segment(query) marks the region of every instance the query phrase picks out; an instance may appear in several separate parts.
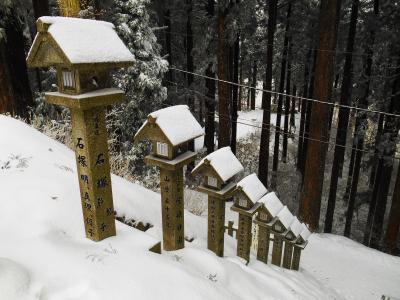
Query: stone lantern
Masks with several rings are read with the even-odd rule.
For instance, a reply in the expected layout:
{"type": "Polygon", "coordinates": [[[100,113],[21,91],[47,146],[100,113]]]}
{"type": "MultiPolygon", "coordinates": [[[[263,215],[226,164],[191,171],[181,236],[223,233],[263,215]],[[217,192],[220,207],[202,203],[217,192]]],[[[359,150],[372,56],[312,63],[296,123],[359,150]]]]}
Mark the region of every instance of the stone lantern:
{"type": "Polygon", "coordinates": [[[208,155],[200,161],[198,165],[193,169],[192,174],[195,175],[200,174],[203,178],[203,183],[199,186],[197,190],[208,195],[208,248],[217,255],[222,257],[224,253],[225,210],[225,200],[231,197],[236,186],[235,182],[233,182],[233,178],[239,173],[243,171],[243,167],[231,150],[230,147],[224,147],[208,155]]]}
{"type": "Polygon", "coordinates": [[[193,141],[205,133],[186,105],[177,105],[156,111],[148,115],[148,118],[135,135],[135,141],[144,140],[150,140],[152,143],[152,154],[145,157],[146,164],[160,167],[160,177],[163,233],[163,249],[169,251],[184,248],[184,202],[183,167],[194,160],[197,156],[196,152],[188,151],[188,143],[193,141]]]}
{"type": "Polygon", "coordinates": [[[271,227],[271,231],[274,235],[274,238],[272,254],[272,264],[279,266],[281,266],[284,235],[289,228],[292,221],[294,217],[287,207],[288,206],[284,206],[279,212],[276,216],[269,224],[271,227]]]}
{"type": "Polygon", "coordinates": [[[110,86],[110,71],[116,68],[131,66],[135,61],[134,57],[118,36],[111,23],[87,19],[56,17],[40,17],[37,22],[37,34],[27,57],[27,63],[29,67],[53,67],[56,71],[58,92],[49,92],[45,94],[46,101],[53,104],[68,107],[71,113],[73,146],[76,154],[76,158],[86,236],[95,242],[116,234],[114,210],[113,204],[105,114],[106,107],[123,100],[124,92],[110,86]]]}
{"type": "Polygon", "coordinates": [[[261,197],[267,193],[267,190],[258,178],[256,174],[251,174],[241,180],[237,185],[235,196],[234,204],[231,208],[231,210],[238,212],[239,216],[237,238],[238,239],[237,246],[237,255],[247,261],[250,259],[250,250],[252,239],[252,219],[254,214],[260,206],[261,204],[257,202],[261,197]]]}
{"type": "Polygon", "coordinates": [[[284,238],[285,242],[283,259],[282,266],[287,269],[291,269],[292,259],[293,249],[293,245],[299,236],[300,232],[303,230],[302,225],[299,220],[295,217],[294,217],[288,229],[284,234],[284,238]]]}
{"type": "Polygon", "coordinates": [[[310,230],[307,227],[303,222],[302,226],[301,231],[298,237],[295,241],[294,245],[292,262],[291,267],[291,269],[295,270],[299,270],[301,251],[305,248],[308,243],[308,240],[311,234],[310,230]]]}
{"type": "Polygon", "coordinates": [[[277,215],[282,209],[283,205],[274,192],[270,192],[257,201],[260,205],[258,212],[254,221],[259,227],[258,230],[258,240],[257,259],[267,264],[268,259],[270,240],[272,222],[277,215]]]}

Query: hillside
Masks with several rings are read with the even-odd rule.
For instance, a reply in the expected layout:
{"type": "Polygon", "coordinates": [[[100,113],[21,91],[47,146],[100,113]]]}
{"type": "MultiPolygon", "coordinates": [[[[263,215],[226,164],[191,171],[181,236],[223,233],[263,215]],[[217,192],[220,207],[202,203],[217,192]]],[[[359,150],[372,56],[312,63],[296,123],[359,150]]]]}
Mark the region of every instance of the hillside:
{"type": "Polygon", "coordinates": [[[74,153],[63,145],[47,137],[25,124],[9,117],[0,115],[0,299],[14,300],[18,299],[75,299],[220,299],[380,299],[383,294],[400,298],[400,259],[372,250],[341,236],[321,234],[314,234],[302,256],[302,264],[299,272],[285,270],[258,262],[253,257],[248,266],[235,256],[236,240],[226,235],[226,256],[220,259],[206,249],[206,220],[185,211],[185,229],[187,238],[194,238],[193,243],[186,242],[186,249],[159,255],[147,250],[161,239],[161,228],[160,195],[116,176],[112,178],[115,210],[126,218],[153,224],[152,228],[143,233],[117,221],[117,236],[95,243],[85,238],[84,233],[74,153]]]}

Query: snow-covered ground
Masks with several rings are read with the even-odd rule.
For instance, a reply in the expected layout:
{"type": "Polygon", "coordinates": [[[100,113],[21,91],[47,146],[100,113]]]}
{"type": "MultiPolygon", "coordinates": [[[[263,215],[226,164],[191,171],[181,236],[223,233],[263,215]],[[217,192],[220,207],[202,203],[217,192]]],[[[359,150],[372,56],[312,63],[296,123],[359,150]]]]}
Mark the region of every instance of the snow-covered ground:
{"type": "Polygon", "coordinates": [[[22,122],[0,115],[0,300],[39,299],[43,300],[84,299],[220,299],[380,299],[383,294],[400,298],[400,259],[372,250],[341,236],[321,234],[312,234],[309,244],[303,253],[300,272],[290,271],[257,262],[253,255],[248,266],[235,256],[236,240],[226,235],[225,258],[219,258],[206,249],[206,220],[185,211],[185,226],[186,236],[195,238],[192,243],[186,242],[186,249],[157,255],[147,250],[161,239],[161,228],[160,195],[116,176],[112,178],[115,208],[119,214],[138,221],[149,222],[155,226],[144,233],[117,222],[117,236],[96,243],[86,239],[84,232],[74,154],[65,146],[45,136],[22,122]]]}

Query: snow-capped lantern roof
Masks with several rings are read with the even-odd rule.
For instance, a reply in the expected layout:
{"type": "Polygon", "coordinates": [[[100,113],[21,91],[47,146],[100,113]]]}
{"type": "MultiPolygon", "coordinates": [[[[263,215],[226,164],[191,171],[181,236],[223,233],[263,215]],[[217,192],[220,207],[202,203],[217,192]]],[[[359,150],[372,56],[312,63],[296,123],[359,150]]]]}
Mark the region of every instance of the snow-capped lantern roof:
{"type": "Polygon", "coordinates": [[[211,169],[216,176],[224,183],[225,183],[234,176],[244,170],[243,166],[232,152],[230,146],[219,149],[213,152],[202,159],[197,166],[193,169],[192,174],[194,175],[200,173],[204,174],[208,173],[211,169]]]}
{"type": "Polygon", "coordinates": [[[294,216],[293,215],[290,211],[287,206],[284,206],[279,213],[278,212],[277,218],[285,228],[286,230],[289,229],[290,225],[293,220],[294,216]]]}
{"type": "Polygon", "coordinates": [[[301,227],[302,225],[301,230],[299,238],[301,238],[301,241],[299,242],[306,242],[311,234],[311,233],[307,226],[303,223],[302,222],[301,227]]]}
{"type": "Polygon", "coordinates": [[[261,197],[257,202],[262,204],[264,208],[268,211],[272,218],[276,217],[278,213],[282,210],[283,206],[283,205],[279,199],[276,195],[275,192],[271,192],[261,197]]]}
{"type": "Polygon", "coordinates": [[[27,61],[28,67],[46,67],[58,65],[68,67],[75,66],[96,66],[106,68],[122,67],[132,65],[135,60],[134,56],[124,44],[116,32],[113,24],[101,21],[77,18],[63,17],[53,17],[45,16],[39,18],[36,23],[38,32],[28,55],[27,61]]]}
{"type": "Polygon", "coordinates": [[[237,190],[243,192],[252,203],[254,203],[258,201],[261,197],[265,195],[268,191],[259,179],[255,173],[254,173],[247,176],[237,183],[237,190]]]}
{"type": "Polygon", "coordinates": [[[302,224],[298,219],[297,217],[293,217],[292,221],[288,229],[288,232],[287,237],[291,240],[296,239],[299,235],[303,229],[302,224]]]}
{"type": "Polygon", "coordinates": [[[163,139],[170,143],[173,147],[192,140],[205,134],[204,131],[200,125],[191,113],[187,105],[176,105],[153,112],[148,115],[148,120],[143,124],[134,137],[135,140],[140,140],[147,139],[155,141],[163,140],[163,139]]]}

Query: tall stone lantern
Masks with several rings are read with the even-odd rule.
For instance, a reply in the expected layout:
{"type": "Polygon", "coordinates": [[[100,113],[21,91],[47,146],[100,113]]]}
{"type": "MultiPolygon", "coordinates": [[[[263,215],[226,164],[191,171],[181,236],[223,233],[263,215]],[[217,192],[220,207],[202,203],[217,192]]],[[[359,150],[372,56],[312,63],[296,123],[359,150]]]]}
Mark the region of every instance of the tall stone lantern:
{"type": "Polygon", "coordinates": [[[238,220],[237,245],[237,256],[238,256],[244,259],[248,262],[250,258],[250,251],[252,240],[252,222],[253,216],[257,211],[261,205],[258,201],[263,195],[267,193],[267,189],[258,178],[256,174],[251,174],[239,181],[235,193],[235,198],[234,203],[231,207],[231,209],[239,214],[238,220]]]}
{"type": "Polygon", "coordinates": [[[131,66],[134,62],[134,57],[115,32],[113,23],[85,19],[57,17],[42,17],[37,20],[37,34],[27,57],[27,63],[29,67],[53,67],[56,72],[58,91],[45,93],[46,101],[52,104],[68,107],[71,113],[73,145],[75,151],[83,214],[86,236],[94,241],[98,241],[116,234],[114,210],[112,194],[105,116],[106,107],[122,101],[124,95],[123,91],[111,87],[110,71],[117,68],[131,66]]]}
{"type": "Polygon", "coordinates": [[[270,242],[270,238],[271,234],[273,221],[274,219],[282,209],[284,207],[283,205],[274,192],[270,192],[257,201],[261,205],[259,209],[256,217],[254,221],[258,226],[258,240],[257,259],[265,263],[268,263],[268,258],[270,242]]]}
{"type": "Polygon", "coordinates": [[[243,166],[232,152],[230,147],[224,147],[208,155],[200,161],[198,165],[193,169],[192,174],[195,175],[199,174],[203,176],[203,183],[199,186],[197,190],[208,195],[208,237],[207,239],[208,249],[212,251],[217,255],[221,257],[224,255],[224,242],[225,220],[225,203],[227,199],[231,197],[236,187],[236,184],[233,180],[235,176],[243,170],[243,166]]]}
{"type": "Polygon", "coordinates": [[[145,157],[146,164],[160,167],[160,173],[161,199],[162,213],[163,243],[163,249],[169,251],[184,248],[184,202],[183,167],[196,159],[197,153],[188,150],[188,143],[193,141],[205,133],[186,105],[178,105],[156,111],[148,115],[148,118],[135,135],[135,142],[141,140],[150,140],[152,143],[152,154],[145,157]]]}

